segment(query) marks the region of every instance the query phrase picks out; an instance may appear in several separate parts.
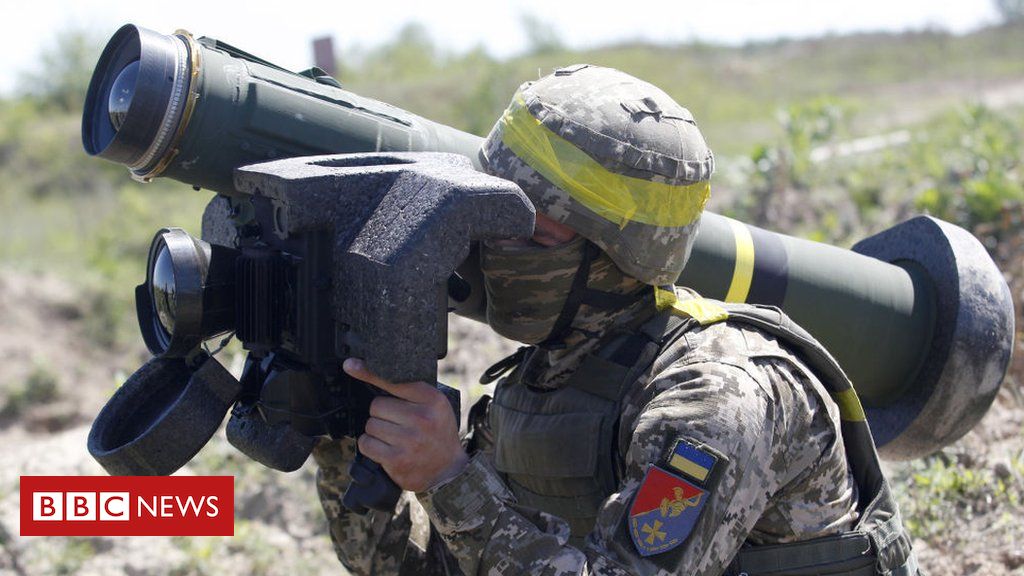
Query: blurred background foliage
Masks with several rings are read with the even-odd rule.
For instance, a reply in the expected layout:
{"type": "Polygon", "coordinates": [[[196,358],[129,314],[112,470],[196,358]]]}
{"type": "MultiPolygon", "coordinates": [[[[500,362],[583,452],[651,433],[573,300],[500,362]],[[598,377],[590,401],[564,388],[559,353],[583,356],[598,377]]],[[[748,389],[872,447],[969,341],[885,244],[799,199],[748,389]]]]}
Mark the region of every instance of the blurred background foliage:
{"type": "MultiPolygon", "coordinates": [[[[458,53],[447,52],[422,26],[410,24],[381,46],[349,49],[339,55],[339,77],[346,89],[409,109],[423,116],[485,136],[519,84],[564,65],[582,61],[619,68],[658,85],[693,112],[719,160],[710,209],[766,228],[845,246],[918,213],[928,213],[969,229],[982,240],[1008,278],[1019,315],[1024,284],[1024,0],[996,0],[1004,23],[958,37],[939,30],[823,37],[728,46],[699,43],[656,45],[636,42],[578,50],[566,46],[552,27],[536,17],[522,17],[530,49],[516,57],[497,59],[481,48],[458,53]]],[[[105,40],[80,30],[69,30],[40,59],[39,72],[23,75],[18,93],[0,100],[0,270],[57,275],[79,289],[77,308],[87,346],[109,350],[122,379],[145,357],[135,326],[132,288],[143,279],[147,248],[154,232],[164,226],[180,226],[197,236],[207,194],[172,181],[133,183],[121,167],[85,156],[80,143],[80,114],[88,77],[105,40]]],[[[994,472],[976,457],[964,466],[952,465],[948,454],[900,469],[898,490],[915,534],[940,549],[964,544],[948,531],[962,517],[976,512],[979,497],[1000,514],[1019,509],[1024,492],[1024,455],[1019,440],[994,472]]],[[[60,373],[35,360],[25,384],[9,383],[3,410],[22,410],[60,395],[60,373]]],[[[1020,412],[1024,357],[1018,347],[1005,387],[1020,412]]],[[[258,55],[260,46],[243,46],[258,55]]]]}

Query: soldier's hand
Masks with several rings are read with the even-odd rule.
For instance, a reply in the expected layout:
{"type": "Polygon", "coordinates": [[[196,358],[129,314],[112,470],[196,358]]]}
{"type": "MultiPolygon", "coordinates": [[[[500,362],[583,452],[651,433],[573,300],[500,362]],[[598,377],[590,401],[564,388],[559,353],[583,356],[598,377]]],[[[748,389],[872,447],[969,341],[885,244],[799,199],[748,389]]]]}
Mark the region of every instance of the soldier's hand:
{"type": "Polygon", "coordinates": [[[346,373],[385,391],[393,396],[379,396],[372,401],[365,433],[358,438],[358,447],[361,453],[379,463],[400,488],[407,490],[421,492],[459,473],[468,462],[468,457],[462,447],[458,435],[458,426],[451,406],[444,394],[431,385],[423,382],[396,384],[385,380],[370,371],[362,359],[348,358],[343,366],[346,373]]]}

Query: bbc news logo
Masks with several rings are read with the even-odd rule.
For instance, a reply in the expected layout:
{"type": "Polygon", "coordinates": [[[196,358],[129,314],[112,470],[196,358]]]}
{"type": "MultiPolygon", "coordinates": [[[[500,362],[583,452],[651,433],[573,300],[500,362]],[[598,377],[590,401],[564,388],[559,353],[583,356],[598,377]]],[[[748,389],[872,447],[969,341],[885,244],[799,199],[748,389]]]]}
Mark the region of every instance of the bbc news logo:
{"type": "Polygon", "coordinates": [[[132,517],[132,502],[136,505],[135,518],[171,518],[191,516],[197,518],[201,517],[214,518],[219,515],[219,497],[215,495],[203,495],[197,499],[192,496],[167,495],[146,497],[137,495],[133,500],[130,492],[34,492],[32,509],[33,521],[130,521],[132,517]]]}
{"type": "Polygon", "coordinates": [[[234,493],[233,476],[170,477],[22,476],[20,490],[21,516],[21,536],[231,536],[234,530],[234,493]]]}
{"type": "MultiPolygon", "coordinates": [[[[32,521],[92,521],[96,520],[109,521],[129,521],[131,516],[129,508],[131,499],[129,492],[33,492],[32,497],[32,521]]],[[[140,504],[145,500],[139,499],[140,504]]]]}

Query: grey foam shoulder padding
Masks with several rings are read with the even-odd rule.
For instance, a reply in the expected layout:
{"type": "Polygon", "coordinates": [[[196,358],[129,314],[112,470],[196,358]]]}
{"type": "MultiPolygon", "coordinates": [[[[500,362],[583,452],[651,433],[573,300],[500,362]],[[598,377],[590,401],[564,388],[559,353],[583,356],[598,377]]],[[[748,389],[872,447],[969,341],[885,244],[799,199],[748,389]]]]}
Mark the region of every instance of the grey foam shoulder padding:
{"type": "Polygon", "coordinates": [[[87,442],[89,452],[110,475],[169,475],[187,463],[211,438],[240,393],[241,385],[216,359],[209,358],[195,371],[187,367],[183,358],[153,358],[140,368],[119,388],[94,420],[87,442]]]}
{"type": "Polygon", "coordinates": [[[866,410],[880,453],[888,459],[910,459],[925,455],[962,437],[984,416],[994,399],[1006,372],[1012,350],[1015,318],[1012,299],[1006,281],[979,241],[966,230],[934,218],[921,216],[912,219],[857,243],[853,251],[901,266],[922,267],[933,284],[936,304],[936,315],[931,347],[913,384],[898,400],[889,405],[866,410]]]}
{"type": "MultiPolygon", "coordinates": [[[[436,380],[437,342],[446,342],[447,279],[468,254],[473,241],[532,236],[535,212],[532,205],[516,184],[475,171],[468,157],[441,153],[380,153],[296,158],[237,168],[234,182],[239,193],[267,197],[284,210],[281,220],[286,235],[328,231],[333,234],[332,311],[338,331],[339,356],[349,355],[364,358],[374,372],[393,381],[436,380]]],[[[231,233],[224,224],[210,222],[209,235],[204,221],[204,239],[211,242],[231,233]]],[[[215,212],[205,220],[225,219],[215,212]]]]}

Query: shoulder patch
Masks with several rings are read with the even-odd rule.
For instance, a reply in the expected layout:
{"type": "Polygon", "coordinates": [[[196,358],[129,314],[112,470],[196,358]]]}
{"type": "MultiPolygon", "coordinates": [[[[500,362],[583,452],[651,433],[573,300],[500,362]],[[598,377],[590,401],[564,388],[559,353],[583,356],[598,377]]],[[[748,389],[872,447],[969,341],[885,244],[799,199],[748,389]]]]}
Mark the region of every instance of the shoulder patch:
{"type": "Polygon", "coordinates": [[[719,457],[710,450],[698,446],[685,440],[678,440],[666,460],[667,467],[691,479],[699,484],[706,486],[708,480],[711,476],[718,461],[719,457]]]}
{"type": "Polygon", "coordinates": [[[667,551],[683,543],[692,531],[703,508],[707,495],[707,491],[656,465],[651,464],[635,496],[628,518],[629,531],[636,548],[642,556],[649,556],[667,551]]]}

